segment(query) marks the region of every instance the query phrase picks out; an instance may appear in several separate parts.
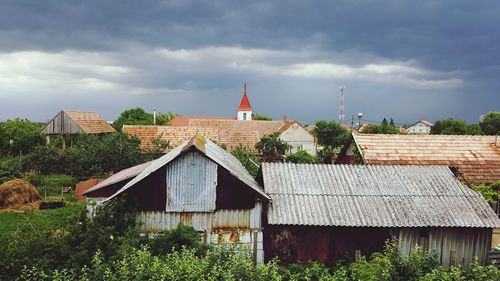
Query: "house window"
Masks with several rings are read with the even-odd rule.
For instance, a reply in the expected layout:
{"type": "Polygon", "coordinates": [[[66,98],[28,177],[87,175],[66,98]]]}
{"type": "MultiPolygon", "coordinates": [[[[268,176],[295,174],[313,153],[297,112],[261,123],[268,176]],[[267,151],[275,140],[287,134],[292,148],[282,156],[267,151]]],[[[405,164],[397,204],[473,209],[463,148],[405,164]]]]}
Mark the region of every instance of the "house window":
{"type": "Polygon", "coordinates": [[[243,120],[247,120],[247,113],[243,113],[243,120]]]}

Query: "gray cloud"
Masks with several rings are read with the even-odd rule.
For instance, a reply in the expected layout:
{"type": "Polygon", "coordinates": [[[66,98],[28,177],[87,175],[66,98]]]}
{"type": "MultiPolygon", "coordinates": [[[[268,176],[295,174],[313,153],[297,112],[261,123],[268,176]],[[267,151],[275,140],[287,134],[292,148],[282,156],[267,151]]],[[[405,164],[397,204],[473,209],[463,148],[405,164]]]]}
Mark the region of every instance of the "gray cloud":
{"type": "Polygon", "coordinates": [[[500,103],[500,28],[500,5],[494,1],[299,1],[237,1],[82,1],[78,2],[42,1],[2,1],[0,8],[0,119],[24,116],[44,121],[61,108],[98,110],[111,120],[126,107],[139,106],[189,114],[233,115],[240,96],[242,83],[248,80],[252,102],[258,111],[280,118],[285,114],[309,123],[321,118],[336,119],[338,107],[338,86],[346,83],[348,87],[346,110],[349,114],[362,111],[376,121],[387,115],[408,123],[420,118],[436,119],[450,116],[475,121],[480,114],[490,110],[497,110],[500,103]]]}

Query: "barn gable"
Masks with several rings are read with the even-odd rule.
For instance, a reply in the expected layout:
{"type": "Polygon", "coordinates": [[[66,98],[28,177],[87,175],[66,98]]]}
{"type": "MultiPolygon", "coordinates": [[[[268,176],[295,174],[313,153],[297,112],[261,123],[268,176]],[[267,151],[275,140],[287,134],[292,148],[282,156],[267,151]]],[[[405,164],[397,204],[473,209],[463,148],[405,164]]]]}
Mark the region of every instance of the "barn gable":
{"type": "Polygon", "coordinates": [[[115,129],[103,119],[101,115],[96,112],[84,112],[80,111],[62,110],[53,119],[49,121],[42,131],[43,134],[48,135],[72,135],[81,133],[92,134],[99,134],[115,132],[115,129]]]}

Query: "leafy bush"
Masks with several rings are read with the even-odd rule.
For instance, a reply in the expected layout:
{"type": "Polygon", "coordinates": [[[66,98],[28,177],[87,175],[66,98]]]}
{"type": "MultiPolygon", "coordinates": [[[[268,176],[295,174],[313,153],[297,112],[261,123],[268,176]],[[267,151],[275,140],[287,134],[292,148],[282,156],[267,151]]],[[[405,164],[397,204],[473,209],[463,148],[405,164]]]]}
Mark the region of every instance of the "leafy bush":
{"type": "Polygon", "coordinates": [[[300,150],[295,153],[290,154],[286,156],[286,159],[288,162],[300,164],[311,164],[316,163],[316,158],[308,153],[308,152],[304,150],[300,150]]]}
{"type": "Polygon", "coordinates": [[[22,173],[22,164],[23,162],[22,158],[16,157],[2,157],[4,158],[0,158],[0,184],[16,178],[20,178],[22,173]]]}
{"type": "Polygon", "coordinates": [[[240,144],[238,144],[231,152],[232,155],[236,157],[247,170],[250,174],[254,176],[257,174],[261,160],[260,158],[255,151],[252,150],[247,148],[240,144]]]}
{"type": "Polygon", "coordinates": [[[147,242],[150,247],[152,255],[163,255],[170,252],[174,251],[178,251],[185,247],[193,249],[199,254],[203,253],[206,249],[206,245],[202,241],[199,233],[192,227],[179,224],[176,228],[165,232],[155,236],[147,242]]]}

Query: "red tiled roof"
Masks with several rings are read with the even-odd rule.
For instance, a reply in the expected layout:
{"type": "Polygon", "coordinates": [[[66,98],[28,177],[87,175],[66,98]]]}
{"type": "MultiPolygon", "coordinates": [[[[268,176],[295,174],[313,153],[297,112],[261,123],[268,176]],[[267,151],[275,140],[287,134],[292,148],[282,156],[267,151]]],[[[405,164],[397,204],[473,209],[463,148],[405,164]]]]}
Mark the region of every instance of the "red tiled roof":
{"type": "Polygon", "coordinates": [[[172,126],[189,126],[190,120],[237,120],[237,118],[235,117],[228,117],[208,116],[176,116],[176,117],[171,120],[170,119],[169,125],[172,126]]]}
{"type": "Polygon", "coordinates": [[[395,135],[373,134],[352,134],[365,164],[400,165],[445,165],[458,167],[460,172],[469,183],[489,183],[500,180],[500,140],[495,144],[495,136],[468,136],[446,135],[395,135]]]}
{"type": "Polygon", "coordinates": [[[249,100],[247,96],[246,88],[246,84],[245,82],[244,89],[244,93],[242,99],[238,108],[238,111],[245,110],[252,110],[252,108],[250,104],[249,100]]]}

